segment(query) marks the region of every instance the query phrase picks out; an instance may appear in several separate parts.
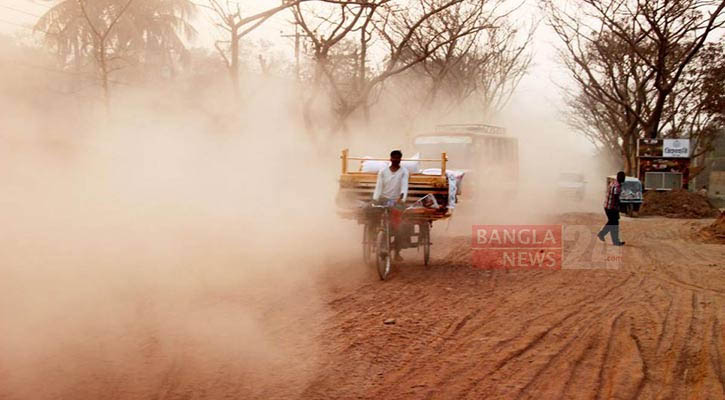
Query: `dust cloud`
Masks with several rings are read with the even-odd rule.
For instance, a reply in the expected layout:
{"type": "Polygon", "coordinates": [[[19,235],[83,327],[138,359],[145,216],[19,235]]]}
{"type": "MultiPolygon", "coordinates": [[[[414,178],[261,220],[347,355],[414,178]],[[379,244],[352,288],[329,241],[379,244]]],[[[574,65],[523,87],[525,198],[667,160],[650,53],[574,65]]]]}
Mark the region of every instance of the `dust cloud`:
{"type": "MultiPolygon", "coordinates": [[[[351,267],[350,249],[358,249],[356,226],[340,222],[333,211],[339,153],[307,145],[300,122],[291,117],[295,104],[282,86],[262,83],[238,111],[222,90],[209,90],[192,99],[176,99],[174,93],[133,89],[115,91],[109,116],[100,107],[87,112],[56,102],[49,113],[42,113],[28,97],[12,90],[4,91],[1,107],[12,112],[3,115],[0,151],[0,235],[0,355],[0,399],[220,398],[225,396],[266,397],[270,395],[299,396],[318,365],[319,326],[328,312],[320,297],[332,279],[360,280],[366,271],[351,267]]],[[[6,89],[15,82],[3,82],[6,89]]]]}
{"type": "MultiPolygon", "coordinates": [[[[93,91],[59,93],[49,90],[54,73],[18,64],[10,67],[0,83],[0,188],[0,275],[0,399],[139,399],[301,396],[324,360],[319,348],[325,338],[319,335],[329,310],[324,298],[330,288],[375,279],[359,260],[360,228],[351,221],[341,221],[334,212],[340,149],[348,146],[355,155],[386,155],[393,147],[412,155],[411,137],[432,128],[432,116],[417,115],[406,104],[383,98],[370,125],[351,122],[348,133],[336,136],[320,132],[313,138],[303,128],[299,96],[291,82],[246,78],[242,100],[235,101],[223,76],[182,92],[159,85],[153,88],[114,87],[109,114],[93,91]]],[[[451,223],[439,223],[434,235],[469,234],[472,223],[540,223],[547,214],[573,207],[598,209],[598,183],[606,173],[590,165],[587,151],[572,166],[559,161],[572,158],[572,145],[556,126],[544,127],[514,113],[494,121],[519,139],[520,181],[514,199],[498,189],[507,182],[483,181],[476,199],[463,199],[451,223]],[[587,201],[574,206],[558,201],[552,188],[556,173],[569,169],[588,173],[587,201]]],[[[482,121],[474,114],[449,116],[462,123],[482,121]]],[[[7,50],[6,58],[23,58],[7,50]]]]}

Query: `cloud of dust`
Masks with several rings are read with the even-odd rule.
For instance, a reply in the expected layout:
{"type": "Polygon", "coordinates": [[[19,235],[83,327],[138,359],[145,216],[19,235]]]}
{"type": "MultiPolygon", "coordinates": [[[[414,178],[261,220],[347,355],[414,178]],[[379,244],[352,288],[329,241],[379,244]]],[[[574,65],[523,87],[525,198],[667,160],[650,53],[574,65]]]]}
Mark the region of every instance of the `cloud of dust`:
{"type": "Polygon", "coordinates": [[[558,111],[549,104],[513,103],[509,111],[488,122],[473,113],[450,115],[443,122],[389,96],[382,96],[370,125],[351,122],[350,132],[312,142],[303,130],[299,99],[287,82],[246,78],[242,106],[235,103],[222,75],[195,89],[192,95],[167,89],[114,88],[110,118],[95,99],[76,99],[47,90],[52,74],[16,66],[0,80],[0,124],[1,246],[0,257],[0,398],[195,398],[300,396],[324,356],[318,345],[323,339],[322,322],[329,313],[324,296],[330,285],[371,278],[358,257],[360,230],[354,223],[337,219],[334,205],[341,148],[348,147],[354,155],[387,155],[393,147],[413,155],[412,136],[431,131],[435,123],[491,123],[503,126],[519,140],[519,180],[514,198],[503,189],[508,183],[484,178],[473,200],[464,195],[450,225],[434,228],[434,233],[469,235],[472,224],[528,224],[545,222],[548,216],[568,211],[598,211],[605,176],[613,173],[590,158],[591,151],[550,117],[558,111]],[[556,176],[561,172],[582,172],[587,178],[587,199],[576,204],[556,197],[556,176]]]}
{"type": "MultiPolygon", "coordinates": [[[[549,94],[553,99],[534,96],[537,92],[532,81],[539,78],[527,78],[519,88],[508,107],[500,113],[487,117],[474,107],[462,107],[456,111],[443,111],[434,107],[423,113],[414,102],[402,103],[393,95],[382,96],[373,113],[384,117],[374,121],[375,127],[372,132],[356,135],[348,141],[357,155],[386,155],[388,149],[400,148],[407,157],[419,151],[413,144],[414,135],[433,133],[436,124],[466,124],[485,123],[506,128],[508,136],[518,138],[518,180],[501,179],[485,170],[501,166],[485,160],[473,168],[480,172],[477,180],[470,174],[464,180],[464,191],[450,224],[445,227],[447,234],[468,235],[473,224],[531,224],[548,223],[554,215],[571,212],[600,213],[606,184],[606,176],[617,173],[617,166],[608,165],[596,155],[594,146],[563,122],[562,106],[557,103],[555,93],[549,94]],[[563,173],[581,174],[585,179],[583,199],[571,198],[559,191],[559,176],[563,173]]],[[[451,157],[449,167],[455,168],[458,161],[451,157]]],[[[415,91],[410,82],[406,90],[415,91]]]]}
{"type": "Polygon", "coordinates": [[[22,94],[13,74],[0,85],[19,89],[1,91],[0,108],[13,111],[3,115],[0,142],[0,236],[0,275],[0,399],[93,398],[195,398],[300,396],[320,361],[320,323],[328,313],[323,296],[329,281],[362,279],[367,271],[350,262],[359,246],[357,226],[340,222],[333,210],[339,164],[337,149],[327,152],[307,145],[300,122],[293,118],[294,98],[283,86],[272,83],[258,85],[238,110],[224,91],[211,88],[190,99],[138,89],[114,90],[110,120],[101,110],[56,103],[48,114],[22,94]]]}

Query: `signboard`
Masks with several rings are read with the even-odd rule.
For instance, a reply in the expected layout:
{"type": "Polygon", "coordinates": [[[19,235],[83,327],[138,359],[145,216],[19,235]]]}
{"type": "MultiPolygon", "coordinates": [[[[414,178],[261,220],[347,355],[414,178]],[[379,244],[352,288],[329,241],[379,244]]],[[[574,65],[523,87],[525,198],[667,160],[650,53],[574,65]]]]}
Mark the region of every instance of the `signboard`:
{"type": "Polygon", "coordinates": [[[641,158],[690,158],[690,139],[640,139],[638,145],[638,156],[641,158]]]}
{"type": "Polygon", "coordinates": [[[690,154],[690,139],[663,139],[663,157],[682,158],[689,158],[690,154]]]}

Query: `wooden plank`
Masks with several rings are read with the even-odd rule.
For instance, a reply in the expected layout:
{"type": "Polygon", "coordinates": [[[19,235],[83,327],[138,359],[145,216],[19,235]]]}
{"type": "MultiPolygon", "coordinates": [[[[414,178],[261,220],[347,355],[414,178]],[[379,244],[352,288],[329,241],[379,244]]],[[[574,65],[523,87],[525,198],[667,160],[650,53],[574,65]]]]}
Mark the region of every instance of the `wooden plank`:
{"type": "MultiPolygon", "coordinates": [[[[439,175],[426,175],[414,174],[409,177],[409,184],[435,184],[447,186],[447,178],[439,175]]],[[[340,182],[358,182],[375,183],[377,180],[377,175],[375,174],[354,172],[349,172],[340,176],[340,182]]]]}
{"type": "MultiPolygon", "coordinates": [[[[344,174],[346,176],[365,176],[377,178],[377,173],[370,172],[354,171],[349,171],[344,174]]],[[[431,175],[419,173],[411,173],[409,175],[411,179],[415,177],[426,177],[440,179],[446,179],[440,175],[431,175]]]]}
{"type": "MultiPolygon", "coordinates": [[[[347,160],[369,161],[390,161],[390,158],[373,158],[353,157],[347,157],[347,160]]],[[[443,160],[441,159],[401,159],[401,161],[428,162],[440,162],[443,160]]]]}
{"type": "Polygon", "coordinates": [[[344,149],[343,148],[341,157],[342,161],[342,173],[343,175],[347,173],[347,168],[348,164],[347,159],[348,161],[348,149],[344,149]]]}
{"type": "MultiPolygon", "coordinates": [[[[389,161],[391,158],[370,158],[350,156],[349,153],[349,149],[343,149],[341,157],[342,161],[342,175],[349,173],[347,166],[349,160],[360,161],[389,161]]],[[[424,162],[441,162],[441,177],[446,177],[447,156],[445,152],[443,152],[440,159],[415,159],[407,158],[401,159],[401,161],[424,162]]]]}

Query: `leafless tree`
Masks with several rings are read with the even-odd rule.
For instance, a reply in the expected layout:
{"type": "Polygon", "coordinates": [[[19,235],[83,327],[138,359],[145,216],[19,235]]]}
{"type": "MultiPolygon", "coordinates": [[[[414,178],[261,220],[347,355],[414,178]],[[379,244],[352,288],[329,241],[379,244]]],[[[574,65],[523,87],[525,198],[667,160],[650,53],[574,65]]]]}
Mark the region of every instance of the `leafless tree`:
{"type": "Polygon", "coordinates": [[[532,60],[532,54],[530,50],[531,43],[536,30],[536,24],[532,23],[528,30],[519,41],[516,35],[519,29],[510,27],[497,29],[489,33],[486,41],[487,45],[473,53],[476,59],[485,61],[476,64],[477,76],[475,98],[480,102],[483,113],[488,114],[501,111],[509,102],[517,86],[528,70],[532,60]]]}
{"type": "Polygon", "coordinates": [[[564,63],[574,79],[577,91],[573,94],[567,94],[568,114],[570,124],[581,132],[595,144],[599,144],[623,158],[627,172],[632,172],[635,166],[635,154],[637,142],[641,132],[640,115],[647,113],[654,96],[652,72],[616,36],[602,34],[595,43],[589,43],[583,48],[578,62],[563,55],[564,63]]]}
{"type": "Polygon", "coordinates": [[[389,0],[362,1],[358,4],[342,4],[338,5],[322,4],[297,5],[292,9],[295,21],[302,29],[311,44],[313,67],[310,79],[311,89],[304,100],[303,107],[305,121],[308,131],[313,131],[312,105],[320,96],[320,91],[326,88],[333,98],[335,114],[339,116],[338,122],[344,125],[345,120],[359,105],[360,93],[366,89],[365,85],[367,80],[368,47],[372,38],[372,22],[378,8],[387,4],[389,0]],[[359,32],[359,43],[348,37],[353,32],[359,32]]]}
{"type": "Polygon", "coordinates": [[[663,126],[667,128],[663,133],[663,137],[691,137],[693,153],[692,157],[697,158],[712,149],[712,144],[718,130],[725,127],[725,108],[723,86],[723,81],[725,77],[725,41],[718,43],[711,43],[705,46],[685,70],[682,78],[674,90],[675,96],[671,96],[664,110],[663,126]]]}
{"type": "Polygon", "coordinates": [[[676,108],[667,106],[677,102],[679,97],[688,95],[687,91],[677,91],[685,73],[712,32],[722,26],[725,1],[695,0],[596,0],[561,1],[542,0],[542,5],[548,12],[549,23],[562,41],[561,58],[576,83],[577,93],[569,98],[571,125],[581,128],[590,139],[606,147],[618,147],[629,171],[634,168],[634,153],[639,137],[656,137],[671,129],[672,115],[676,108]]]}
{"type": "MultiPolygon", "coordinates": [[[[278,5],[256,13],[246,14],[237,0],[207,0],[203,7],[211,11],[215,25],[227,35],[227,39],[215,42],[215,46],[228,69],[234,92],[238,97],[240,89],[239,77],[240,71],[240,45],[243,38],[280,12],[294,6],[298,6],[302,3],[309,2],[322,2],[336,5],[340,4],[355,3],[355,1],[335,0],[281,0],[278,5]]],[[[262,68],[267,67],[262,61],[262,68]]]]}
{"type": "Polygon", "coordinates": [[[89,43],[84,44],[91,49],[97,63],[106,106],[107,110],[109,107],[110,96],[109,91],[109,75],[112,71],[110,64],[110,58],[114,56],[110,47],[109,41],[113,39],[112,33],[118,22],[124,15],[135,0],[125,0],[121,3],[116,4],[91,4],[86,0],[78,0],[74,3],[69,3],[69,7],[73,6],[80,10],[80,16],[83,22],[83,33],[78,37],[72,38],[75,40],[84,41],[83,37],[90,37],[89,43]],[[107,7],[110,5],[117,7],[107,7]]]}
{"type": "MultiPolygon", "coordinates": [[[[494,26],[484,16],[488,1],[460,0],[412,0],[404,1],[382,0],[362,0],[355,3],[335,6],[321,5],[313,8],[300,5],[293,8],[296,23],[300,25],[312,43],[315,67],[312,80],[319,85],[323,85],[332,96],[336,120],[334,130],[346,130],[346,121],[354,112],[362,110],[365,116],[386,81],[392,77],[399,75],[422,63],[454,42],[463,43],[494,26]],[[352,50],[351,56],[357,59],[352,77],[341,72],[330,62],[332,54],[344,46],[352,50]],[[460,11],[452,14],[461,19],[457,30],[449,30],[440,20],[453,9],[460,11]],[[357,35],[357,46],[350,46],[350,42],[345,40],[357,35]]],[[[313,101],[315,97],[309,97],[307,103],[313,101]]]]}
{"type": "Polygon", "coordinates": [[[239,83],[240,63],[240,43],[243,37],[251,32],[277,13],[289,7],[292,3],[284,1],[279,5],[257,13],[249,15],[244,15],[241,6],[237,1],[223,0],[208,0],[208,4],[203,6],[214,13],[215,25],[222,30],[228,35],[228,39],[215,42],[215,46],[227,67],[234,92],[238,97],[240,89],[239,83]]]}
{"type": "Polygon", "coordinates": [[[452,110],[471,98],[478,104],[476,108],[486,115],[501,110],[508,102],[514,90],[527,70],[531,60],[530,45],[536,25],[532,24],[522,39],[516,36],[522,29],[513,25],[509,17],[521,4],[503,11],[504,5],[510,3],[502,0],[478,3],[473,9],[460,5],[436,16],[430,23],[440,27],[441,31],[454,34],[473,24],[486,27],[486,29],[469,36],[449,41],[414,68],[414,75],[421,76],[429,82],[425,99],[425,107],[430,108],[452,110]]]}

